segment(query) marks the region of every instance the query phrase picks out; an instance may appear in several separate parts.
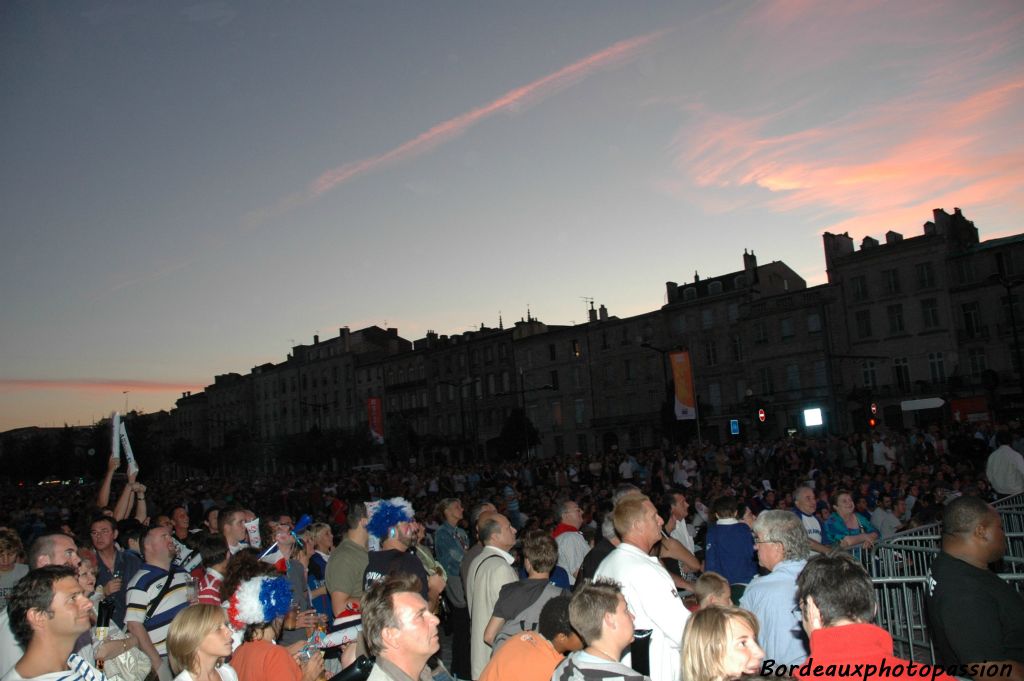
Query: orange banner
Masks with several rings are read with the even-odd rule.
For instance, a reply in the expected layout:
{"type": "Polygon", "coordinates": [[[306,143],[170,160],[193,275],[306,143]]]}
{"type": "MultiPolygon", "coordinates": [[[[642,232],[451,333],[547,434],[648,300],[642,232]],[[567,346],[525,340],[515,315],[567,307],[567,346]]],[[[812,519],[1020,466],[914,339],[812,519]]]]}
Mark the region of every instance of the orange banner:
{"type": "Polygon", "coordinates": [[[675,399],[674,406],[675,415],[677,420],[693,420],[697,418],[695,397],[693,381],[692,368],[688,351],[676,351],[669,354],[674,384],[675,399]]]}

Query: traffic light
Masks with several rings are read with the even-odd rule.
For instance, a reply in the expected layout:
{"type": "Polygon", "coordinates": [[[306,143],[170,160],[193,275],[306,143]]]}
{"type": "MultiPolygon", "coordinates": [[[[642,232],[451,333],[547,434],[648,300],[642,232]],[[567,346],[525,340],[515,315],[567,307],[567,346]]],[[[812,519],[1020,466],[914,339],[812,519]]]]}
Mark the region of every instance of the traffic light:
{"type": "Polygon", "coordinates": [[[871,416],[868,420],[868,423],[869,429],[873,430],[877,425],[877,421],[875,417],[871,416]]]}

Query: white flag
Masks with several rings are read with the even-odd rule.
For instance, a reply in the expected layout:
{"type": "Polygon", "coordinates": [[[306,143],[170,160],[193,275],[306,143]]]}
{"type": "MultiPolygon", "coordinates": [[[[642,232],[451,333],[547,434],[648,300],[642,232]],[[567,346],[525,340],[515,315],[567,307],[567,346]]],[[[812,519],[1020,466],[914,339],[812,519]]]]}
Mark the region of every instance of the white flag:
{"type": "Polygon", "coordinates": [[[125,453],[125,457],[128,464],[128,470],[129,474],[134,474],[138,472],[139,468],[134,457],[133,453],[124,423],[120,423],[120,433],[121,443],[125,453]]]}
{"type": "Polygon", "coordinates": [[[111,418],[112,428],[112,437],[110,458],[120,460],[120,418],[119,413],[114,411],[111,418]]]}

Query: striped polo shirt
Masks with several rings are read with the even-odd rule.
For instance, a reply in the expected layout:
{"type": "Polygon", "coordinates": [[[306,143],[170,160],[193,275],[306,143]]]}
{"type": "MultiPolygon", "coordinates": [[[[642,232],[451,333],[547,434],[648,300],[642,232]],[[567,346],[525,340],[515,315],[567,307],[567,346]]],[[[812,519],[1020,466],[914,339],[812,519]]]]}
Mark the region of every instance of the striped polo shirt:
{"type": "Polygon", "coordinates": [[[161,656],[166,656],[166,638],[169,627],[176,614],[188,605],[186,584],[191,576],[173,564],[170,572],[145,562],[128,584],[126,622],[142,622],[152,642],[161,656]],[[151,604],[164,587],[168,579],[172,580],[169,588],[150,617],[146,616],[151,604]]]}

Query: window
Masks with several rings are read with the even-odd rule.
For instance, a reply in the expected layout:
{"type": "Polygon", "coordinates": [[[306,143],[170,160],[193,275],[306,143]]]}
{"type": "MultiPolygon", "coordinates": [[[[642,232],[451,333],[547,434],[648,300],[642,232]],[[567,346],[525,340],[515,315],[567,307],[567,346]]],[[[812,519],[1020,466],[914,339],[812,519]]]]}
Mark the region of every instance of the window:
{"type": "Polygon", "coordinates": [[[956,270],[957,270],[958,283],[964,284],[973,282],[975,278],[973,263],[973,261],[968,258],[963,258],[957,262],[956,270]]]}
{"type": "Polygon", "coordinates": [[[981,375],[987,368],[986,354],[984,349],[980,348],[972,348],[968,350],[968,357],[970,374],[976,377],[981,375]]]}
{"type": "Polygon", "coordinates": [[[721,281],[713,281],[708,284],[708,295],[717,295],[722,293],[723,286],[721,281]]]}
{"type": "Polygon", "coordinates": [[[780,332],[781,338],[786,339],[793,337],[794,333],[793,326],[793,320],[789,316],[780,320],[780,332]]]}
{"type": "Polygon", "coordinates": [[[737,323],[739,316],[739,305],[735,303],[728,304],[727,313],[729,323],[737,323]]]}
{"type": "Polygon", "coordinates": [[[623,363],[624,375],[624,380],[631,381],[633,378],[631,363],[631,359],[624,359],[623,363]]]}
{"type": "Polygon", "coordinates": [[[800,367],[796,364],[791,364],[786,366],[786,380],[787,390],[792,391],[796,391],[800,390],[800,367]]]}
{"type": "Polygon", "coordinates": [[[763,367],[759,369],[759,375],[760,393],[763,395],[769,395],[774,393],[774,389],[772,371],[771,367],[763,367]]]}
{"type": "Polygon", "coordinates": [[[551,386],[554,390],[559,390],[559,376],[557,370],[552,370],[549,375],[550,377],[549,381],[551,386]]]}
{"type": "Polygon", "coordinates": [[[689,301],[693,300],[697,298],[697,288],[691,286],[684,289],[683,294],[683,301],[689,301]]]}
{"type": "Polygon", "coordinates": [[[1014,323],[1019,327],[1024,320],[1021,313],[1020,299],[1019,295],[1014,294],[1010,296],[1001,296],[1000,299],[1003,320],[1008,327],[1012,327],[1014,323]]]}
{"type": "Polygon", "coordinates": [[[732,343],[733,357],[734,361],[742,361],[743,357],[742,339],[740,335],[735,335],[732,339],[732,343]]]}
{"type": "Polygon", "coordinates": [[[945,373],[943,352],[934,352],[928,354],[928,358],[931,381],[934,383],[939,383],[945,381],[946,376],[945,373]]]}
{"type": "Polygon", "coordinates": [[[884,289],[886,293],[891,295],[900,293],[901,289],[898,269],[891,269],[882,271],[884,289]]]}
{"type": "Polygon", "coordinates": [[[862,301],[868,299],[868,290],[866,278],[864,275],[852,277],[850,281],[851,285],[851,296],[854,301],[862,301]]]}
{"type": "Polygon", "coordinates": [[[484,360],[487,364],[493,362],[494,357],[493,346],[488,346],[484,348],[484,360]]]}
{"type": "Polygon", "coordinates": [[[977,337],[981,335],[981,314],[979,302],[974,301],[962,304],[962,310],[965,334],[971,338],[977,337]]]}
{"type": "Polygon", "coordinates": [[[556,345],[550,343],[548,347],[549,355],[549,359],[553,361],[557,359],[556,345]]]}
{"type": "Polygon", "coordinates": [[[821,331],[821,319],[820,314],[816,312],[813,312],[808,314],[806,318],[807,324],[807,329],[808,333],[816,333],[821,331]]]}
{"type": "Polygon", "coordinates": [[[579,359],[582,355],[582,349],[580,341],[574,339],[571,342],[571,352],[573,357],[579,359]]]}
{"type": "Polygon", "coordinates": [[[892,372],[893,370],[893,382],[902,392],[908,392],[911,387],[909,367],[909,363],[908,358],[904,357],[893,358],[892,372]]]}
{"type": "Polygon", "coordinates": [[[487,379],[487,391],[490,396],[496,394],[496,378],[495,374],[488,374],[487,379]]]}
{"type": "Polygon", "coordinates": [[[754,323],[753,331],[754,343],[761,344],[768,342],[767,331],[766,324],[762,321],[758,321],[754,323]]]}
{"type": "Polygon", "coordinates": [[[674,316],[671,323],[673,334],[678,335],[685,333],[686,329],[686,319],[684,314],[680,314],[675,316],[674,316]]]}
{"type": "Polygon", "coordinates": [[[713,309],[705,309],[701,311],[702,323],[702,329],[708,329],[712,328],[713,324],[713,309]]]}
{"type": "Polygon", "coordinates": [[[855,326],[856,324],[858,338],[864,339],[872,336],[872,332],[870,310],[860,310],[855,313],[855,326]]]}
{"type": "Polygon", "coordinates": [[[887,312],[890,334],[898,334],[904,332],[903,305],[901,304],[887,306],[887,312]]]}
{"type": "Polygon", "coordinates": [[[580,425],[584,423],[585,419],[585,401],[582,399],[576,399],[574,402],[574,419],[576,424],[580,425]]]}
{"type": "Polygon", "coordinates": [[[717,363],[717,349],[714,341],[710,341],[705,344],[705,358],[708,366],[715,366],[717,363]]]}
{"type": "Polygon", "coordinates": [[[863,387],[873,389],[877,387],[877,378],[875,364],[873,361],[866,361],[861,364],[862,374],[862,381],[863,387]]]}
{"type": "Polygon", "coordinates": [[[939,317],[937,300],[933,298],[930,299],[923,299],[921,302],[922,324],[924,328],[929,329],[939,327],[939,317]]]}
{"type": "Polygon", "coordinates": [[[934,268],[932,262],[925,262],[923,263],[919,263],[915,266],[915,270],[918,288],[929,288],[935,285],[934,268]]]}
{"type": "Polygon", "coordinates": [[[562,406],[560,401],[551,402],[552,425],[559,428],[562,424],[562,406]]]}
{"type": "Polygon", "coordinates": [[[582,380],[581,382],[582,374],[580,366],[574,366],[572,369],[573,387],[577,389],[581,388],[582,380]]]}
{"type": "Polygon", "coordinates": [[[587,438],[585,434],[577,434],[577,451],[582,454],[586,455],[588,453],[587,442],[587,438]]]}
{"type": "Polygon", "coordinates": [[[503,371],[501,377],[502,392],[506,393],[510,392],[511,388],[510,373],[507,371],[503,371]]]}
{"type": "Polygon", "coordinates": [[[813,383],[813,387],[818,388],[827,387],[827,379],[826,364],[825,360],[817,360],[812,364],[813,383]]]}
{"type": "Polygon", "coordinates": [[[708,383],[708,396],[709,404],[716,409],[721,407],[721,389],[720,384],[716,382],[708,383]]]}
{"type": "Polygon", "coordinates": [[[1014,273],[1014,260],[1012,251],[1007,251],[1003,252],[995,253],[996,271],[1002,275],[1010,275],[1014,273]]]}

